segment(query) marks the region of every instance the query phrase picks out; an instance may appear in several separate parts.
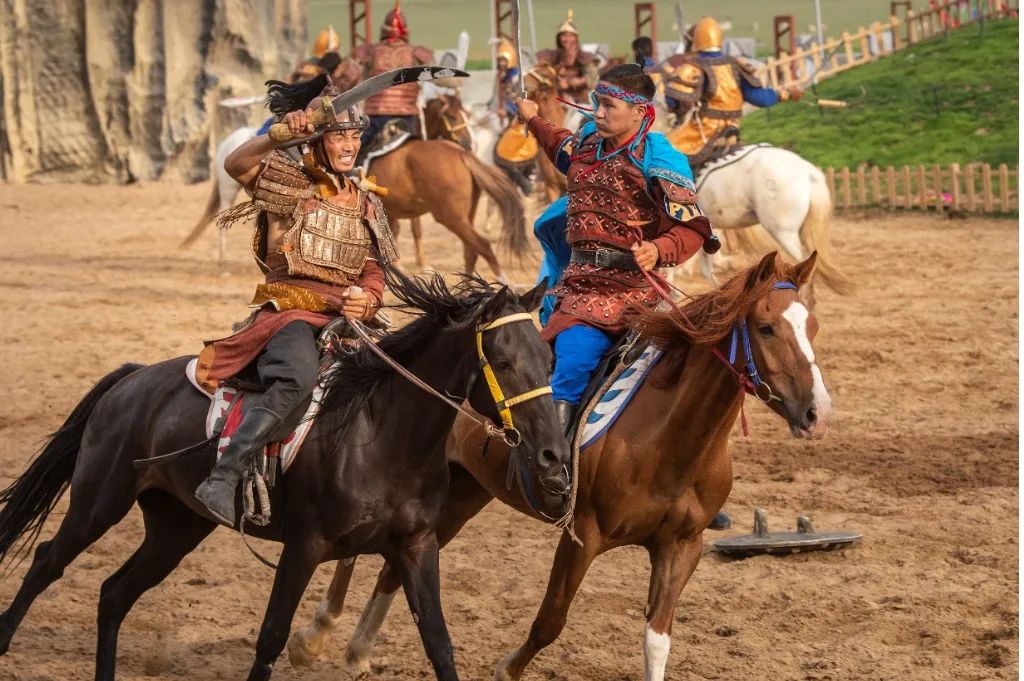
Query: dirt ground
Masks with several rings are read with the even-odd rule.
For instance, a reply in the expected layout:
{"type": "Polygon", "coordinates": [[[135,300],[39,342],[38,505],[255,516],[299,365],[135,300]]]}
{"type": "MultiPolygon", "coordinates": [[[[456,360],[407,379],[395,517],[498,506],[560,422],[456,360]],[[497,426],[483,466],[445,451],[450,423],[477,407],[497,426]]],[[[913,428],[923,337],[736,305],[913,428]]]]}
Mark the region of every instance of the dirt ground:
{"type": "MultiPolygon", "coordinates": [[[[732,561],[707,553],[679,601],[668,679],[897,679],[901,680],[1018,678],[1018,227],[1016,221],[880,215],[835,220],[834,242],[844,268],[860,285],[851,297],[820,294],[817,352],[838,410],[827,439],[814,443],[792,440],[784,423],[762,407],[750,405],[751,437],[734,436],[735,487],[726,507],[736,520],[732,535],[751,531],[753,506],[765,507],[774,528],[794,527],[797,514],[808,514],[819,529],[856,529],[866,538],[848,551],[732,561]]],[[[176,248],[203,205],[209,186],[0,186],[0,352],[0,476],[4,484],[24,470],[39,439],[57,427],[93,382],[124,361],[150,362],[199,350],[201,339],[223,335],[242,316],[259,274],[247,254],[247,230],[231,231],[226,277],[217,273],[213,230],[190,252],[176,248]]],[[[220,529],[164,582],[142,598],[121,629],[119,679],[243,679],[245,677],[273,575],[251,557],[237,537],[220,529]]],[[[492,503],[442,555],[444,604],[463,679],[490,679],[495,661],[523,641],[543,592],[556,538],[551,529],[492,503]]],[[[568,681],[614,681],[643,679],[642,631],[649,565],[642,549],[620,549],[598,559],[582,587],[561,638],[536,658],[525,678],[568,681]]],[[[98,587],[131,553],[141,539],[140,515],[136,511],[81,556],[33,606],[0,666],[0,681],[57,681],[92,679],[98,587]]],[[[405,605],[399,600],[380,637],[372,678],[391,680],[433,678],[405,605]]],[[[295,670],[282,658],[274,678],[308,681],[344,680],[343,646],[381,562],[368,556],[358,565],[346,614],[324,659],[312,670],[295,670]]],[[[461,268],[461,250],[447,231],[429,222],[425,226],[432,263],[444,272],[461,268]]],[[[295,622],[308,622],[332,572],[327,564],[318,571],[295,622]]],[[[0,583],[0,604],[9,604],[27,565],[0,583]]],[[[513,271],[514,282],[531,281],[530,266],[513,271]]],[[[58,512],[45,529],[49,536],[61,518],[58,512]]],[[[412,253],[407,228],[400,244],[412,253]]]]}

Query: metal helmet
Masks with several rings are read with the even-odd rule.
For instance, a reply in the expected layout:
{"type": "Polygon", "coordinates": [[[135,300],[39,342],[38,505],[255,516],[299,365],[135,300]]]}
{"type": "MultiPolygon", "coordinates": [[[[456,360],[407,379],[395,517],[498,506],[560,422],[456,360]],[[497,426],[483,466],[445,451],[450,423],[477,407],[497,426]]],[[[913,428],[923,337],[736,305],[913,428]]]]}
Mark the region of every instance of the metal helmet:
{"type": "Polygon", "coordinates": [[[716,20],[708,16],[704,16],[693,26],[693,36],[691,45],[691,49],[699,52],[712,51],[720,51],[723,47],[723,42],[722,29],[716,20]]]}
{"type": "Polygon", "coordinates": [[[320,58],[329,51],[338,51],[341,45],[340,38],[334,29],[332,24],[320,31],[316,39],[312,52],[315,57],[320,58]]]}
{"type": "Polygon", "coordinates": [[[567,15],[567,19],[557,28],[556,33],[555,45],[559,50],[561,47],[560,36],[564,33],[568,33],[579,36],[579,31],[573,21],[573,10],[569,8],[567,15]]]}
{"type": "Polygon", "coordinates": [[[390,41],[403,40],[408,40],[409,36],[409,32],[405,17],[399,6],[399,0],[395,0],[394,8],[385,15],[384,21],[381,27],[381,39],[390,41]]]}
{"type": "Polygon", "coordinates": [[[509,68],[514,68],[518,66],[517,61],[516,52],[513,45],[508,39],[502,38],[499,42],[496,49],[496,58],[505,58],[509,68]]]}

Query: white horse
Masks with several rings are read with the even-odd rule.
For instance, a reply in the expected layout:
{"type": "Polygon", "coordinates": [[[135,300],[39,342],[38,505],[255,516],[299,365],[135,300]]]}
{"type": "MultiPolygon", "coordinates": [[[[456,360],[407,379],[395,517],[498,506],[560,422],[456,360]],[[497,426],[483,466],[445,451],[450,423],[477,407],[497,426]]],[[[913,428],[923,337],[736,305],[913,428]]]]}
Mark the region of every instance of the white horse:
{"type": "MultiPolygon", "coordinates": [[[[187,247],[195,242],[218,213],[232,206],[241,189],[241,185],[224,170],[224,163],[228,155],[247,141],[253,138],[260,128],[255,127],[241,127],[229,134],[217,147],[213,166],[214,184],[203,213],[190,233],[181,243],[181,247],[187,247]]],[[[219,236],[218,265],[223,265],[226,247],[226,235],[224,230],[218,230],[219,236]]]]}
{"type": "MultiPolygon", "coordinates": [[[[847,293],[852,285],[832,260],[829,247],[829,228],[832,212],[832,200],[824,175],[819,169],[793,152],[768,145],[751,145],[705,165],[697,174],[696,187],[700,206],[717,231],[727,231],[761,225],[793,262],[802,262],[813,250],[818,252],[815,280],[840,293],[847,293]]],[[[707,278],[713,278],[712,258],[703,253],[700,261],[702,273],[707,278]]],[[[813,289],[808,287],[805,293],[809,304],[814,302],[813,289]]]]}

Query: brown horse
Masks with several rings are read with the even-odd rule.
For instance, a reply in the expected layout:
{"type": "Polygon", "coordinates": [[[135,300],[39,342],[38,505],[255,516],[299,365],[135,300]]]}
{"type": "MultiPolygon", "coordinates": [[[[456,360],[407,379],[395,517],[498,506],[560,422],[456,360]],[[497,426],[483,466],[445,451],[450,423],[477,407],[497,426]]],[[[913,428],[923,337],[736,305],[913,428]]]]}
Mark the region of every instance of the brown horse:
{"type": "MultiPolygon", "coordinates": [[[[524,80],[527,97],[538,104],[539,115],[548,122],[560,126],[564,124],[566,111],[565,106],[556,99],[557,91],[557,73],[554,67],[548,64],[540,63],[525,73],[524,80]]],[[[539,153],[537,163],[544,181],[547,203],[553,202],[567,192],[567,178],[558,171],[544,153],[539,153]]]]}
{"type": "MultiPolygon", "coordinates": [[[[519,679],[529,661],[562,632],[570,604],[593,559],[616,547],[634,545],[648,549],[652,565],[644,637],[647,681],[664,678],[676,601],[701,557],[703,530],[727,499],[733,481],[727,443],[745,397],[738,376],[760,376],[756,393],[771,409],[786,420],[794,436],[815,439],[825,436],[833,409],[811,346],[818,326],[796,290],[810,283],[817,254],[792,267],[772,253],[719,288],[698,298],[680,311],[646,313],[638,322],[642,342],[653,342],[665,353],[616,422],[579,457],[573,531],[561,534],[545,597],[525,643],[498,663],[495,680],[519,679]],[[740,350],[733,367],[728,360],[733,337],[749,328],[750,356],[740,350]]],[[[484,446],[485,435],[470,421],[457,421],[447,443],[452,485],[438,538],[443,546],[494,497],[522,512],[537,517],[504,483],[509,449],[484,446]]],[[[315,626],[297,633],[288,646],[293,664],[308,662],[322,651],[327,633],[340,615],[353,564],[339,564],[333,583],[318,610],[315,626]]],[[[351,667],[366,669],[377,632],[400,583],[396,574],[385,567],[348,646],[346,658],[351,667]]]]}
{"type": "MultiPolygon", "coordinates": [[[[428,213],[462,239],[464,251],[464,272],[473,273],[479,255],[485,259],[498,279],[506,284],[506,278],[489,241],[476,231],[473,224],[481,192],[486,193],[497,207],[501,217],[503,238],[511,253],[522,257],[529,249],[524,211],[515,185],[497,169],[487,166],[457,144],[447,141],[413,139],[386,155],[371,161],[368,174],[375,177],[377,183],[388,188],[388,195],[383,198],[384,207],[393,224],[396,219],[413,219],[428,213]]],[[[418,242],[417,262],[423,264],[425,260],[418,242]]]]}
{"type": "Polygon", "coordinates": [[[428,140],[438,139],[451,141],[458,144],[467,151],[472,151],[473,139],[469,127],[469,118],[466,110],[458,96],[453,94],[443,94],[427,102],[423,108],[424,122],[424,137],[428,140]]]}

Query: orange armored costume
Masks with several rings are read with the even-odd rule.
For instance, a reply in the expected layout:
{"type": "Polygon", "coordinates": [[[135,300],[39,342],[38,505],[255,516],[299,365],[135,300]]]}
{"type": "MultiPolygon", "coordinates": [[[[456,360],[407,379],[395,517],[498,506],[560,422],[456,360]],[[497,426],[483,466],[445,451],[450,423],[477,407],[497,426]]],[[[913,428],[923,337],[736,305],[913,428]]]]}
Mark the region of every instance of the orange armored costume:
{"type": "Polygon", "coordinates": [[[684,122],[666,135],[671,143],[688,156],[694,171],[719,150],[738,144],[739,128],[745,102],[760,107],[768,107],[789,98],[788,93],[778,93],[761,85],[752,64],[742,59],[724,54],[722,30],[712,17],[704,17],[693,27],[691,51],[669,58],[660,69],[667,105],[684,122]]]}

